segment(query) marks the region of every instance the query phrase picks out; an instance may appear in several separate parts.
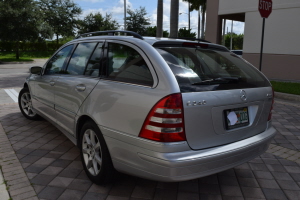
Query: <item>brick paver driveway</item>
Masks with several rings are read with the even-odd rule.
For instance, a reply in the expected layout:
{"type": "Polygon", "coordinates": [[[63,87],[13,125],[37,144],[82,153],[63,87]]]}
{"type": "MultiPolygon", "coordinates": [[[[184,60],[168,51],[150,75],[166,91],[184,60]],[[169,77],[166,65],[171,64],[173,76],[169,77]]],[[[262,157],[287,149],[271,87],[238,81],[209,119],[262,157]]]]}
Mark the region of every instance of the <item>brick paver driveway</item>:
{"type": "Polygon", "coordinates": [[[134,200],[143,199],[181,199],[185,200],[210,199],[216,200],[221,199],[225,200],[230,199],[289,199],[293,200],[300,199],[300,169],[299,165],[300,161],[300,103],[290,102],[285,102],[281,100],[276,100],[275,109],[273,116],[273,124],[277,128],[278,133],[267,153],[249,162],[224,172],[190,181],[174,183],[165,183],[152,181],[121,174],[113,183],[103,186],[98,186],[90,182],[84,172],[80,160],[79,151],[64,135],[48,122],[44,121],[30,121],[22,116],[16,104],[1,105],[0,110],[0,146],[0,164],[12,199],[85,199],[89,200],[96,199],[121,200],[130,199],[134,200]]]}

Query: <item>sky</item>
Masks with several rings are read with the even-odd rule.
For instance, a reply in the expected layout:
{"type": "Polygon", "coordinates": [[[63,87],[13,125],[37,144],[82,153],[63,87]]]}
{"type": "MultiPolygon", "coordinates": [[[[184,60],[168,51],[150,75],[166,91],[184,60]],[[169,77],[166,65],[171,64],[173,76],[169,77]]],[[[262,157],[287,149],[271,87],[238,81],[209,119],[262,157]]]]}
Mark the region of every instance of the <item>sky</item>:
{"type": "MultiPolygon", "coordinates": [[[[113,19],[114,19],[121,25],[120,29],[122,29],[124,24],[124,0],[72,0],[76,3],[81,7],[83,11],[80,17],[82,18],[88,14],[92,12],[93,13],[100,12],[103,16],[107,13],[112,15],[113,19]]],[[[148,14],[146,17],[150,19],[151,26],[156,26],[157,11],[156,6],[157,8],[157,0],[126,0],[126,7],[130,6],[129,7],[134,10],[144,6],[148,14]]],[[[179,13],[181,13],[179,16],[179,28],[188,27],[188,3],[179,0],[179,13]]],[[[163,7],[163,13],[164,11],[163,20],[163,29],[169,31],[170,25],[170,0],[164,0],[163,7]]],[[[191,27],[192,31],[197,33],[198,19],[198,11],[192,11],[190,15],[191,17],[191,27]]],[[[233,28],[233,32],[239,34],[244,33],[244,23],[234,21],[233,28]]],[[[231,30],[231,22],[227,21],[226,25],[230,33],[231,30]]]]}

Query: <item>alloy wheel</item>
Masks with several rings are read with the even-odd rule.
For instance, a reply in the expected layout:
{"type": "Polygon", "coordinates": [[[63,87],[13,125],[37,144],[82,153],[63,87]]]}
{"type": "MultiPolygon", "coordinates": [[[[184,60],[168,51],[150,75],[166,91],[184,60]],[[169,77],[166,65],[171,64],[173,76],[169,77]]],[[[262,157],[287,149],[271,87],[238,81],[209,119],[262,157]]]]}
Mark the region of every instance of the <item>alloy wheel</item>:
{"type": "Polygon", "coordinates": [[[29,92],[26,92],[22,94],[21,99],[21,103],[20,101],[22,109],[27,116],[32,117],[36,116],[36,114],[33,110],[31,98],[31,96],[29,92]]]}
{"type": "Polygon", "coordinates": [[[101,147],[99,139],[94,131],[90,129],[87,129],[84,133],[82,143],[82,151],[84,162],[84,163],[90,174],[94,176],[98,175],[101,169],[102,163],[102,156],[101,147]]]}

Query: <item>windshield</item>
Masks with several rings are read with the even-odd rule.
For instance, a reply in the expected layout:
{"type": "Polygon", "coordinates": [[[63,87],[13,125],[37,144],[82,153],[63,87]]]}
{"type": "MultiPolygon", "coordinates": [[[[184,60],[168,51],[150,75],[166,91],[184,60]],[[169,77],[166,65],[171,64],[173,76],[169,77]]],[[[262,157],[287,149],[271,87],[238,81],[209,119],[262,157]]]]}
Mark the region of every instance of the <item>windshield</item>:
{"type": "Polygon", "coordinates": [[[270,85],[267,79],[260,73],[250,65],[236,55],[231,52],[213,49],[194,48],[178,47],[165,47],[163,48],[157,48],[157,50],[162,56],[170,67],[176,78],[182,92],[194,92],[205,91],[224,90],[248,88],[265,87],[270,85]]]}

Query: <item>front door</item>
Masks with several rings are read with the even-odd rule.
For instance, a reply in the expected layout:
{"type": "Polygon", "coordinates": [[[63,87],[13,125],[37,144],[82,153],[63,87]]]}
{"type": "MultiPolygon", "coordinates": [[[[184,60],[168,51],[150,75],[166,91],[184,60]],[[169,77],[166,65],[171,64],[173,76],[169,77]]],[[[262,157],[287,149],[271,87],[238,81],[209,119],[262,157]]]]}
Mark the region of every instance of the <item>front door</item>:
{"type": "Polygon", "coordinates": [[[69,57],[73,49],[73,45],[68,46],[63,48],[50,59],[45,66],[44,72],[43,72],[42,76],[35,76],[35,85],[31,88],[33,105],[36,110],[46,117],[55,122],[54,94],[55,92],[56,82],[60,75],[61,71],[66,63],[67,58],[69,57]]]}

